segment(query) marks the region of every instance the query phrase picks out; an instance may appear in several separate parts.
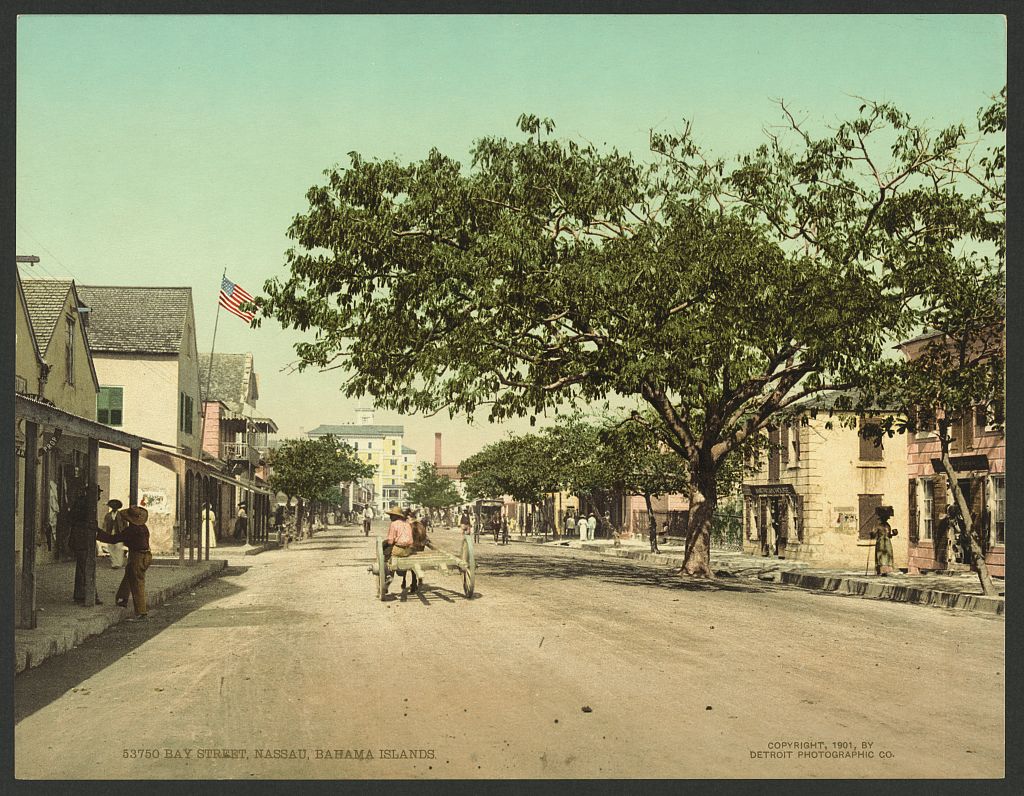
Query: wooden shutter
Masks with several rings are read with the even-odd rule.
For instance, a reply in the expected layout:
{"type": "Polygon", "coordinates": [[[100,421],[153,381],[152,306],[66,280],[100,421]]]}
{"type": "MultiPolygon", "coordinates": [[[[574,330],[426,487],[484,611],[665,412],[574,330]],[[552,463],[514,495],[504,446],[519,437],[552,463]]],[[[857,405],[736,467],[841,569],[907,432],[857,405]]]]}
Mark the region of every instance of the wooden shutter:
{"type": "Polygon", "coordinates": [[[769,430],[769,457],[768,478],[769,482],[778,482],[780,477],[780,454],[779,449],[780,433],[778,428],[773,428],[769,430]]]}
{"type": "Polygon", "coordinates": [[[947,487],[946,482],[947,480],[945,474],[940,474],[934,478],[933,507],[933,528],[938,529],[938,525],[945,515],[947,487]]]}
{"type": "Polygon", "coordinates": [[[800,543],[804,541],[804,495],[796,495],[796,513],[795,522],[797,538],[800,543]]]}
{"type": "Polygon", "coordinates": [[[859,539],[866,539],[870,537],[871,533],[874,529],[877,519],[875,509],[882,505],[882,495],[874,494],[868,495],[858,495],[859,525],[859,539]]]}
{"type": "Polygon", "coordinates": [[[909,528],[908,533],[910,542],[915,543],[919,542],[919,522],[917,502],[917,483],[915,479],[910,479],[908,483],[909,528]]]}
{"type": "Polygon", "coordinates": [[[973,448],[974,442],[974,433],[973,412],[969,409],[965,409],[961,416],[960,429],[962,437],[961,451],[966,452],[973,448]]]}
{"type": "Polygon", "coordinates": [[[881,461],[883,458],[883,449],[880,445],[876,445],[874,438],[864,438],[863,431],[866,424],[873,423],[877,423],[878,419],[866,420],[862,418],[859,427],[859,438],[860,442],[859,457],[861,461],[881,461]]]}
{"type": "Polygon", "coordinates": [[[781,463],[789,463],[789,451],[788,449],[790,436],[790,425],[787,423],[780,428],[780,449],[781,463]]]}

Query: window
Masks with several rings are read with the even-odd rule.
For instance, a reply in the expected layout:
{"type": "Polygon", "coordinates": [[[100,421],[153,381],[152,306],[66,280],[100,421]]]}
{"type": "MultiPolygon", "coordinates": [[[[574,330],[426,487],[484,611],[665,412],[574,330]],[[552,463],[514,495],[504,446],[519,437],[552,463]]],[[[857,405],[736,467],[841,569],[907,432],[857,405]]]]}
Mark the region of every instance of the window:
{"type": "Polygon", "coordinates": [[[794,466],[798,464],[801,456],[800,439],[800,425],[796,425],[792,430],[792,462],[794,466]]]}
{"type": "Polygon", "coordinates": [[[391,474],[394,475],[396,474],[396,471],[393,467],[391,470],[391,474]]]}
{"type": "Polygon", "coordinates": [[[367,442],[367,450],[372,450],[372,441],[368,441],[370,442],[367,442]]]}
{"type": "Polygon", "coordinates": [[[872,427],[877,427],[880,421],[877,418],[867,419],[862,418],[860,422],[859,439],[860,450],[859,451],[859,457],[861,461],[882,461],[883,457],[883,449],[880,444],[876,444],[876,440],[871,437],[865,437],[864,433],[872,427]]]}
{"type": "Polygon", "coordinates": [[[936,427],[936,422],[934,410],[924,407],[918,407],[915,414],[916,427],[916,435],[920,437],[925,437],[934,434],[936,427]]]}
{"type": "Polygon", "coordinates": [[[185,433],[192,433],[193,425],[194,403],[192,397],[183,393],[179,393],[179,430],[185,433]]]}
{"type": "Polygon", "coordinates": [[[359,445],[358,441],[355,441],[353,445],[353,449],[356,451],[360,450],[359,449],[359,445]]]}
{"type": "Polygon", "coordinates": [[[66,315],[66,383],[70,385],[74,385],[74,370],[75,362],[74,358],[75,338],[75,322],[74,318],[66,315]]]}
{"type": "Polygon", "coordinates": [[[933,539],[935,506],[935,484],[933,479],[921,479],[923,507],[921,514],[922,524],[922,539],[933,539]]]}
{"type": "Polygon", "coordinates": [[[996,544],[1005,544],[1005,476],[991,476],[992,490],[992,542],[996,544]]]}
{"type": "Polygon", "coordinates": [[[1004,402],[1002,398],[998,398],[988,404],[980,405],[975,408],[975,429],[978,434],[985,433],[995,433],[998,426],[1002,426],[1005,422],[1004,413],[1004,402]]]}
{"type": "Polygon", "coordinates": [[[788,465],[789,461],[790,427],[789,423],[785,423],[781,428],[780,445],[780,454],[782,463],[788,465]]]}
{"type": "Polygon", "coordinates": [[[123,387],[101,387],[97,396],[97,420],[101,423],[112,426],[123,426],[123,387]]]}

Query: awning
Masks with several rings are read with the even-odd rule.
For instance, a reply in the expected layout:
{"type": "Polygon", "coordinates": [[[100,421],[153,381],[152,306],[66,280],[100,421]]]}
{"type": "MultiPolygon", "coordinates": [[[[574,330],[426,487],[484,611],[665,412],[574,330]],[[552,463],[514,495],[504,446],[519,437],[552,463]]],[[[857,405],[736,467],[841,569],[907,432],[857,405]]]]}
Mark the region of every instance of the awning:
{"type": "Polygon", "coordinates": [[[64,433],[74,436],[84,437],[121,446],[126,449],[142,447],[146,443],[157,444],[156,441],[127,433],[98,422],[78,416],[44,402],[16,393],[15,416],[39,424],[62,429],[64,433]]]}

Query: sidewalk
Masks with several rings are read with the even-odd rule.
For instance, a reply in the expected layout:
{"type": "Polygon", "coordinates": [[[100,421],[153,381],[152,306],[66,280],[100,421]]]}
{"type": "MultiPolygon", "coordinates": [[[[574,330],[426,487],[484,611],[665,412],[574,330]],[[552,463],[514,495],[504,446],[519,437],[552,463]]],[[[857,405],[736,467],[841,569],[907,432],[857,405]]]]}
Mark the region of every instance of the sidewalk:
{"type": "MultiPolygon", "coordinates": [[[[976,573],[941,575],[908,575],[903,573],[882,577],[854,570],[812,567],[809,562],[756,556],[739,552],[714,549],[712,553],[712,567],[718,577],[751,577],[812,590],[835,592],[869,598],[943,607],[1001,616],[1005,614],[1005,596],[987,597],[982,594],[976,573]]],[[[569,539],[568,546],[657,565],[678,567],[683,565],[683,549],[678,546],[662,545],[662,554],[652,554],[646,541],[629,540],[616,547],[608,540],[581,541],[569,539]]],[[[994,582],[999,593],[1004,592],[1005,580],[996,578],[994,582]]],[[[548,544],[566,544],[565,540],[548,544]]]]}
{"type": "MultiPolygon", "coordinates": [[[[97,558],[96,588],[104,605],[79,606],[72,601],[74,578],[74,562],[47,563],[38,567],[36,585],[37,627],[33,629],[15,629],[14,639],[16,674],[38,665],[46,659],[66,652],[121,621],[133,616],[133,609],[115,606],[114,595],[123,575],[123,569],[111,569],[107,558],[97,558]]],[[[226,559],[212,559],[208,562],[179,565],[176,558],[155,558],[146,573],[147,602],[150,610],[159,606],[172,596],[188,590],[227,567],[226,559]]]]}

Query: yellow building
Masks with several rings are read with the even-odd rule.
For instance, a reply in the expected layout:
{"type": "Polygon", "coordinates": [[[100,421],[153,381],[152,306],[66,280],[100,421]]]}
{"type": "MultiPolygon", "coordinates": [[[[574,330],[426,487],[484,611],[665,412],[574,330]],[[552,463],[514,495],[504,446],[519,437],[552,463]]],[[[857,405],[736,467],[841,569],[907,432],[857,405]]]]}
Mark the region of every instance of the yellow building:
{"type": "Polygon", "coordinates": [[[404,425],[374,425],[372,411],[360,410],[358,424],[321,425],[306,434],[313,438],[331,435],[353,447],[360,461],[371,464],[375,469],[374,478],[366,480],[365,485],[373,487],[373,505],[378,514],[395,504],[404,505],[407,501],[407,484],[415,479],[418,453],[403,444],[404,425]]]}
{"type": "Polygon", "coordinates": [[[907,466],[905,434],[885,439],[884,447],[875,446],[872,440],[861,438],[858,428],[866,421],[858,419],[853,427],[840,423],[840,417],[828,417],[829,403],[834,396],[815,401],[816,417],[810,405],[804,418],[779,426],[769,433],[769,447],[755,476],[744,478],[744,551],[809,561],[826,566],[855,569],[874,568],[870,534],[876,524],[876,507],[891,506],[894,512],[889,523],[900,532],[892,541],[896,568],[908,567],[908,526],[909,512],[906,481],[907,466]]]}

